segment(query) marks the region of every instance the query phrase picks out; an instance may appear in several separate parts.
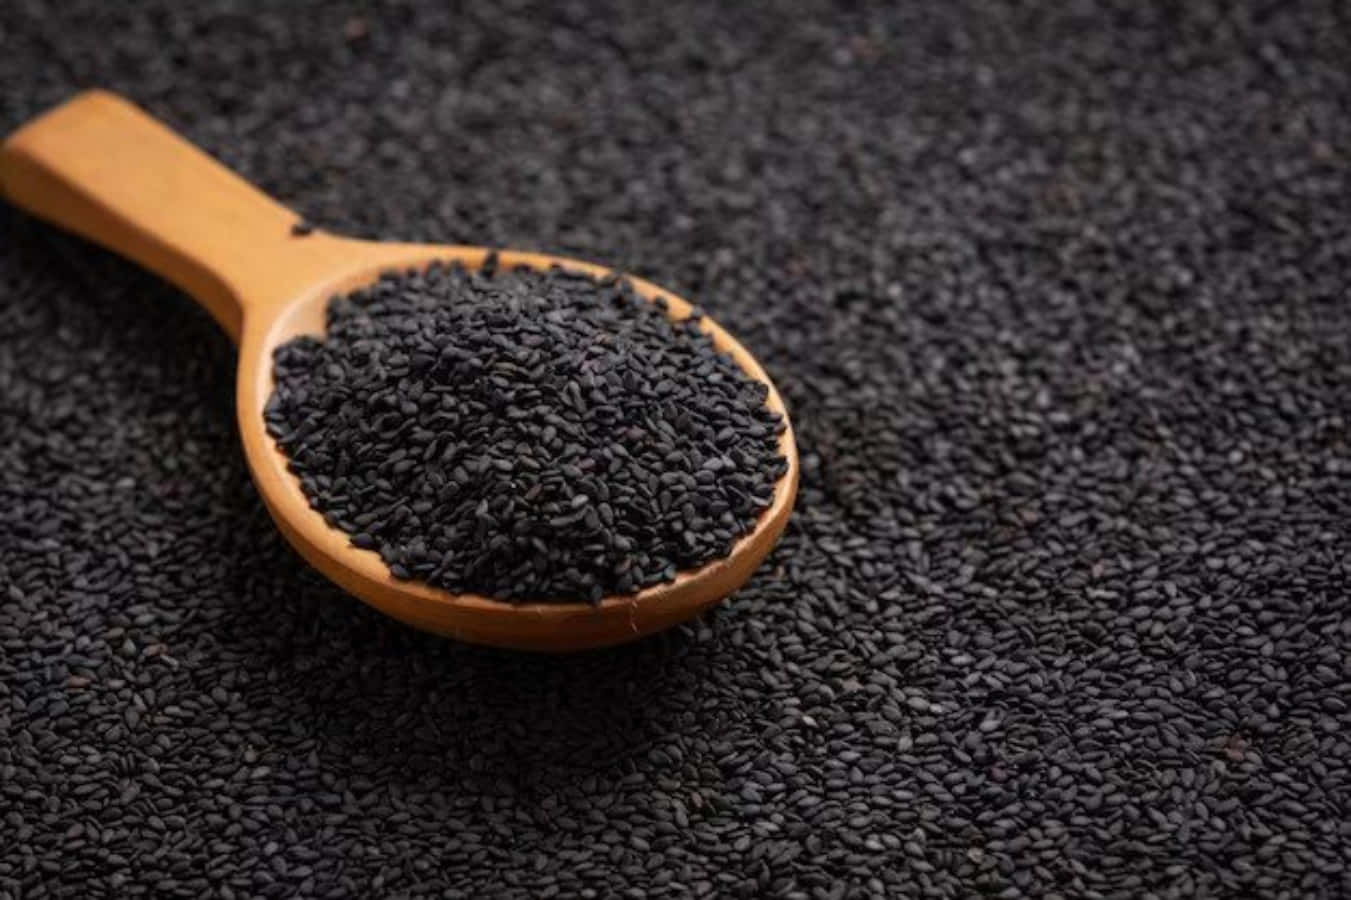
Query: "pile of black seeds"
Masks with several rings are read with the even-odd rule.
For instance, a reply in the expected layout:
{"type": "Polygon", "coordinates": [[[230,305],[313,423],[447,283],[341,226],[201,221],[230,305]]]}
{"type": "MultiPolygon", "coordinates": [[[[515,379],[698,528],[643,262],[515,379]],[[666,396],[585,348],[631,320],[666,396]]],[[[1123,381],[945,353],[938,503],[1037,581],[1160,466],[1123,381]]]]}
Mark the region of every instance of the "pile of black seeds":
{"type": "Polygon", "coordinates": [[[700,312],[672,323],[665,300],[646,301],[626,281],[564,270],[499,272],[492,257],[478,273],[434,263],[427,270],[387,275],[370,287],[329,301],[325,339],[300,336],[274,352],[276,387],[266,409],[267,427],[289,459],[311,504],[359,547],[377,550],[395,577],[510,600],[591,600],[633,592],[728,555],[735,541],[753,528],[787,466],[778,449],[783,419],[766,406],[768,387],[745,374],[700,328],[700,312]]]}
{"type": "Polygon", "coordinates": [[[135,268],[0,207],[0,897],[24,897],[1063,897],[1343,897],[1351,893],[1351,410],[1351,32],[1343,2],[995,4],[946,0],[881,5],[619,4],[268,3],[0,2],[0,128],[9,129],[84,84],[121,89],[330,232],[542,249],[614,265],[699,300],[764,363],[790,406],[803,464],[799,504],[780,546],[744,590],[700,622],[625,648],[560,659],[481,650],[418,634],[348,598],[309,570],[278,536],[248,480],[233,423],[233,349],[207,315],[135,268]]]}

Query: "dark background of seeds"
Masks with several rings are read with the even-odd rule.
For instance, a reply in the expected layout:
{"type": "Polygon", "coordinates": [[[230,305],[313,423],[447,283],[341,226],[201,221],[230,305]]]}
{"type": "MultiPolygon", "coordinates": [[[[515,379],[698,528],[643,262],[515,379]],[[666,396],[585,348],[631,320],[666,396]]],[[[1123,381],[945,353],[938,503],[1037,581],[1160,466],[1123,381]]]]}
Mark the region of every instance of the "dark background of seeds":
{"type": "Polygon", "coordinates": [[[0,4],[0,124],[6,131],[83,85],[118,88],[323,226],[361,235],[544,248],[627,267],[698,300],[761,356],[791,404],[804,460],[799,510],[780,548],[748,587],[704,622],[627,648],[556,660],[458,646],[391,623],[310,574],[273,529],[248,480],[232,423],[232,347],[203,312],[134,267],[0,208],[0,896],[577,896],[934,896],[1345,895],[1351,888],[1348,549],[1351,389],[1351,40],[1345,4],[1073,4],[1060,11],[942,2],[872,9],[803,4],[753,14],[714,5],[484,5],[454,14],[432,0],[360,12],[343,4],[143,3],[0,4]]]}

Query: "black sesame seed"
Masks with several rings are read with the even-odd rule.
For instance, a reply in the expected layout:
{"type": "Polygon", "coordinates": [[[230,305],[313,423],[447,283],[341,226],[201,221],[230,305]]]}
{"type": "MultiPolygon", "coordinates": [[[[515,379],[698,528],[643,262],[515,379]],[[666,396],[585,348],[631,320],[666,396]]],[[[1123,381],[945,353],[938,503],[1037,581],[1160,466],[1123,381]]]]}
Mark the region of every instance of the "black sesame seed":
{"type": "Polygon", "coordinates": [[[773,426],[782,419],[767,408],[753,383],[700,332],[674,326],[660,310],[636,297],[626,281],[610,281],[608,289],[632,301],[615,308],[597,302],[597,281],[565,270],[468,273],[458,266],[439,266],[426,272],[390,277],[330,304],[327,340],[297,339],[276,349],[275,390],[265,412],[268,429],[289,458],[312,505],[338,528],[361,516],[355,546],[382,550],[397,578],[417,577],[439,587],[516,600],[589,600],[663,581],[725,555],[732,541],[749,531],[768,501],[783,464],[773,426]],[[637,547],[670,561],[638,572],[616,569],[616,562],[637,547]],[[701,456],[718,435],[741,455],[746,477],[722,476],[737,466],[724,456],[701,456]],[[716,504],[727,512],[717,528],[695,513],[696,504],[675,497],[696,497],[699,510],[716,504]],[[732,505],[749,478],[757,486],[757,502],[732,505]],[[596,378],[596,370],[624,369],[627,385],[596,378]],[[551,550],[542,564],[521,566],[541,545],[551,550]],[[440,402],[428,391],[443,381],[455,390],[440,402]],[[469,477],[449,464],[451,455],[470,459],[469,477]],[[645,498],[633,488],[654,482],[667,488],[645,498]],[[538,348],[528,367],[514,364],[526,346],[538,348]],[[431,532],[441,539],[435,553],[416,539],[431,532]],[[559,431],[573,437],[559,451],[551,442],[559,431]],[[438,440],[450,445],[442,456],[434,451],[438,440]]]}
{"type": "MultiPolygon", "coordinates": [[[[1350,474],[1350,34],[1343,2],[1046,3],[736,4],[466,4],[462,16],[431,0],[377,4],[0,1],[0,135],[84,85],[113,84],[285,199],[342,233],[550,248],[634,266],[706,303],[769,367],[791,407],[803,460],[798,508],[778,549],[731,603],[691,624],[626,648],[555,659],[488,651],[424,635],[364,607],[306,567],[269,521],[237,447],[233,347],[210,318],[155,278],[4,207],[0,212],[0,898],[447,898],[1339,898],[1351,895],[1350,474]]],[[[601,514],[607,464],[565,423],[508,443],[545,444],[578,473],[520,471],[519,511],[574,483],[601,514]]],[[[483,415],[455,379],[506,377],[452,356],[394,362],[352,355],[427,386],[416,417],[483,415]]],[[[313,489],[344,496],[354,536],[384,489],[351,476],[384,460],[334,456],[313,489]]],[[[491,475],[466,437],[436,449],[438,506],[491,475]]],[[[660,470],[680,418],[659,410],[674,431],[617,425],[610,452],[660,470]]],[[[738,462],[719,475],[738,519],[763,490],[719,433],[697,451],[738,462]]],[[[630,371],[573,372],[589,405],[593,391],[638,390],[630,371]]],[[[639,578],[666,563],[641,539],[614,563],[639,578]]],[[[533,531],[499,530],[532,546],[518,578],[556,570],[533,531]]],[[[615,514],[668,488],[642,483],[606,498],[615,514]]],[[[541,365],[552,337],[499,359],[529,372],[541,365]]],[[[358,427],[397,430],[404,417],[391,405],[358,427]]],[[[424,533],[425,551],[439,567],[450,538],[424,533]]],[[[719,524],[684,491],[671,508],[719,524]]],[[[398,441],[419,464],[418,427],[398,441]]]]}

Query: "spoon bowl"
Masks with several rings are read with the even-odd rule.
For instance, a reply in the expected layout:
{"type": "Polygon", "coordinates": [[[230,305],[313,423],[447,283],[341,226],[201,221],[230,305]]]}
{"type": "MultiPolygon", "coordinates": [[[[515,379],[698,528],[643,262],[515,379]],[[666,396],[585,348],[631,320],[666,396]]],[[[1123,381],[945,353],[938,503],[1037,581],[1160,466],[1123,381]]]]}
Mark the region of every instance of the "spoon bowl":
{"type": "MultiPolygon", "coordinates": [[[[771,503],[729,555],[632,594],[609,596],[596,603],[574,602],[513,603],[394,578],[377,552],[358,548],[311,507],[286,459],[266,429],[262,411],[273,390],[272,355],[278,346],[300,335],[323,336],[329,298],[364,287],[388,272],[421,269],[435,261],[479,269],[492,251],[484,247],[393,243],[359,240],[296,228],[299,218],[127,101],[101,90],[83,93],[25,125],[0,145],[0,192],[14,204],[118,252],[178,285],[205,306],[239,345],[236,403],[241,440],[255,484],[278,529],[308,562],[348,592],[389,615],[420,628],[468,642],[528,650],[569,651],[622,643],[688,620],[734,591],[751,576],[782,534],[798,488],[798,459],[790,423],[779,439],[787,470],[776,483],[771,503]]],[[[789,422],[781,397],[760,365],[731,335],[705,316],[700,326],[749,376],[768,386],[767,405],[789,422]]],[[[557,266],[599,276],[618,274],[597,264],[532,252],[498,250],[498,267],[546,269],[557,266]]],[[[648,300],[666,299],[672,319],[686,318],[692,309],[687,301],[645,280],[624,276],[648,300]]]]}

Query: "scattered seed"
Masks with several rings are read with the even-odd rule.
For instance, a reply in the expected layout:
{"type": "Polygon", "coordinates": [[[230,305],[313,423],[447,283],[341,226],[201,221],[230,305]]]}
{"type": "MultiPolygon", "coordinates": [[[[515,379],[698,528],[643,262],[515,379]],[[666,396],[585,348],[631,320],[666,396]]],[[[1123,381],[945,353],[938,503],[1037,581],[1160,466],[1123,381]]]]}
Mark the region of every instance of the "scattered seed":
{"type": "MultiPolygon", "coordinates": [[[[502,4],[360,3],[364,38],[345,40],[346,13],[321,4],[0,2],[0,134],[86,84],[112,84],[337,233],[539,247],[632,266],[705,302],[768,365],[791,407],[803,463],[798,509],[779,548],[731,603],[685,627],[615,651],[542,658],[473,648],[421,634],[367,608],[310,570],[275,531],[245,471],[234,423],[234,349],[209,316],[136,267],[12,212],[0,210],[0,897],[420,898],[1347,897],[1351,862],[1351,615],[1350,306],[1351,66],[1344,3],[998,4],[974,1],[792,6],[793,15],[759,15],[750,4],[556,4],[536,15],[502,4]]],[[[443,444],[447,485],[479,479],[443,444]]],[[[656,562],[634,545],[631,568],[645,574],[656,562]]]]}

